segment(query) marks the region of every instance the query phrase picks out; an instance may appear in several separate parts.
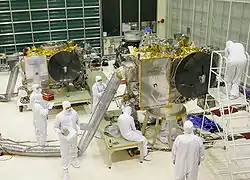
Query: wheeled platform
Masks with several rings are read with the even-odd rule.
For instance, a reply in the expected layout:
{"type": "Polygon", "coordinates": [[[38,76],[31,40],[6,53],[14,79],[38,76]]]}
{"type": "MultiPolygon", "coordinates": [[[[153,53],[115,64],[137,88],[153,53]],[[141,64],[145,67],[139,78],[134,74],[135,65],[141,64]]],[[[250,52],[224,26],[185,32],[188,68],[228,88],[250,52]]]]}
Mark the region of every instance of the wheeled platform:
{"type": "Polygon", "coordinates": [[[91,98],[90,94],[88,90],[84,90],[80,91],[81,90],[76,90],[74,87],[67,92],[60,89],[53,90],[55,99],[51,101],[47,101],[49,102],[53,102],[54,104],[54,106],[58,106],[62,105],[62,102],[66,100],[70,101],[72,105],[73,104],[86,103],[91,103],[91,98]]]}
{"type": "MultiPolygon", "coordinates": [[[[141,164],[143,160],[143,149],[142,142],[136,142],[128,141],[121,136],[116,138],[115,137],[111,137],[105,134],[104,132],[105,128],[111,124],[111,122],[112,121],[106,120],[111,118],[118,117],[121,113],[121,111],[120,110],[116,110],[112,111],[108,111],[106,114],[99,127],[99,129],[101,132],[108,154],[108,166],[111,170],[112,162],[112,154],[118,151],[126,150],[135,148],[139,148],[140,150],[139,162],[140,160],[141,164]]],[[[117,123],[117,122],[113,122],[112,125],[118,124],[117,123]]]]}
{"type": "MultiPolygon", "coordinates": [[[[105,82],[106,83],[108,79],[102,71],[88,71],[88,78],[87,82],[88,90],[84,89],[82,90],[78,90],[72,86],[69,87],[69,89],[65,88],[56,89],[52,89],[50,90],[54,92],[54,100],[47,102],[52,102],[54,103],[54,107],[61,106],[63,101],[66,100],[70,101],[72,105],[73,104],[90,103],[92,102],[91,91],[91,89],[93,85],[95,82],[95,77],[99,75],[100,76],[103,78],[103,82],[105,82]]],[[[29,104],[25,104],[20,102],[20,98],[17,103],[18,108],[20,112],[23,112],[25,110],[31,110],[29,104]]]]}

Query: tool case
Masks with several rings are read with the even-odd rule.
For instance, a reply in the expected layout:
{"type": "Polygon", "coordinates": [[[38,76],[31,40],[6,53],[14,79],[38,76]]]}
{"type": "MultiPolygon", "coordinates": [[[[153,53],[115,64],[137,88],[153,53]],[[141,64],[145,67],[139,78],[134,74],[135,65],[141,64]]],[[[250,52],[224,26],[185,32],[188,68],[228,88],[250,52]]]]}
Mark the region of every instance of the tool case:
{"type": "Polygon", "coordinates": [[[54,93],[52,92],[44,92],[43,95],[43,99],[47,101],[55,100],[54,99],[54,93]]]}

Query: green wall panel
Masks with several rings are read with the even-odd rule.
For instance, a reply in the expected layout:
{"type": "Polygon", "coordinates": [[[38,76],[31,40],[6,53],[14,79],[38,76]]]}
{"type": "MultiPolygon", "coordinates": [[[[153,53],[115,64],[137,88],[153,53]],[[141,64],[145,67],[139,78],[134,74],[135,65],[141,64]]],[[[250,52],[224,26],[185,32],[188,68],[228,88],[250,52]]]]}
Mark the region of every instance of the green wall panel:
{"type": "Polygon", "coordinates": [[[12,33],[13,32],[12,29],[12,25],[10,24],[0,24],[0,34],[8,33],[12,33]]]}
{"type": "Polygon", "coordinates": [[[14,40],[14,39],[13,35],[5,35],[7,36],[2,36],[4,37],[0,38],[0,44],[13,44],[14,40]]]}
{"type": "Polygon", "coordinates": [[[87,38],[96,37],[100,34],[100,29],[87,29],[85,30],[86,36],[87,38]]]}
{"type": "Polygon", "coordinates": [[[77,39],[84,38],[84,30],[71,30],[73,31],[69,31],[69,35],[70,39],[77,39]]]}
{"type": "Polygon", "coordinates": [[[20,34],[15,36],[16,38],[16,43],[26,43],[28,40],[28,42],[32,42],[32,34],[20,34]]]}
{"type": "Polygon", "coordinates": [[[68,18],[83,17],[83,9],[69,9],[68,11],[67,9],[67,14],[68,18]]]}
{"type": "Polygon", "coordinates": [[[65,10],[51,10],[50,12],[49,10],[50,18],[51,19],[66,18],[66,15],[65,10]]]}
{"type": "Polygon", "coordinates": [[[13,20],[16,21],[30,21],[30,19],[29,12],[13,12],[13,20]]]}
{"type": "Polygon", "coordinates": [[[49,7],[52,8],[61,8],[65,7],[65,1],[63,0],[48,0],[49,4],[49,7]]]}
{"type": "Polygon", "coordinates": [[[67,32],[65,31],[60,31],[58,32],[52,32],[52,41],[61,40],[67,40],[67,32]]]}
{"type": "Polygon", "coordinates": [[[0,13],[0,23],[10,23],[11,15],[10,13],[0,13]]]}
{"type": "Polygon", "coordinates": [[[30,23],[22,23],[20,24],[16,24],[14,25],[14,29],[16,33],[21,32],[31,32],[31,28],[30,23]]]}
{"type": "Polygon", "coordinates": [[[37,42],[42,42],[47,41],[50,39],[47,37],[50,37],[50,33],[48,32],[46,33],[35,33],[34,36],[34,41],[37,42]]]}
{"type": "Polygon", "coordinates": [[[92,46],[101,48],[101,36],[99,4],[99,0],[11,0],[11,6],[8,0],[0,0],[0,33],[1,37],[0,44],[0,52],[6,52],[13,53],[13,50],[18,51],[25,47],[29,47],[51,41],[56,41],[75,40],[80,42],[83,41],[88,41],[92,46]]]}
{"type": "Polygon", "coordinates": [[[85,27],[100,27],[100,23],[99,19],[86,19],[85,22],[85,27]]]}
{"type": "Polygon", "coordinates": [[[47,1],[45,0],[30,0],[30,3],[31,9],[36,9],[47,8],[47,1]]]}
{"type": "Polygon", "coordinates": [[[83,20],[68,20],[68,27],[69,29],[76,28],[82,28],[83,26],[83,20]]]}
{"type": "Polygon", "coordinates": [[[1,0],[0,3],[0,12],[3,11],[9,11],[10,10],[9,5],[9,1],[7,0],[1,0]]]}
{"type": "Polygon", "coordinates": [[[67,7],[82,7],[82,0],[67,0],[67,7]]]}
{"type": "Polygon", "coordinates": [[[48,21],[46,22],[35,22],[31,23],[33,24],[33,31],[48,31],[49,29],[49,22],[48,21]]]}
{"type": "Polygon", "coordinates": [[[85,9],[84,12],[84,16],[87,17],[99,16],[99,8],[87,8],[89,9],[85,9]]]}
{"type": "Polygon", "coordinates": [[[66,24],[66,20],[62,20],[60,21],[54,21],[50,23],[51,27],[52,30],[65,29],[67,28],[66,24]]]}
{"type": "Polygon", "coordinates": [[[33,20],[47,20],[48,18],[48,12],[46,11],[35,11],[31,12],[32,21],[33,20]]]}
{"type": "Polygon", "coordinates": [[[99,4],[99,0],[84,0],[84,5],[87,6],[98,6],[99,4]]]}
{"type": "MultiPolygon", "coordinates": [[[[1,52],[6,52],[4,53],[13,52],[15,51],[15,46],[9,46],[11,47],[2,48],[0,47],[1,52]]],[[[21,52],[21,51],[20,50],[20,52],[21,52]]]]}
{"type": "Polygon", "coordinates": [[[11,0],[11,6],[12,10],[23,10],[28,9],[28,1],[20,0],[11,0]]]}

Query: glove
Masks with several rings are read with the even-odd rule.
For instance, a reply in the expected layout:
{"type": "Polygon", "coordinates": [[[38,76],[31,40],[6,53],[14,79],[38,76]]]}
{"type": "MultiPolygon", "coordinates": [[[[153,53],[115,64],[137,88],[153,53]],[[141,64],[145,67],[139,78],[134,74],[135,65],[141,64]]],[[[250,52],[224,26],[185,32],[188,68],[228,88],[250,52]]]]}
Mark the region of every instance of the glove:
{"type": "Polygon", "coordinates": [[[104,92],[99,93],[99,97],[100,97],[104,94],[103,93],[104,92]]]}

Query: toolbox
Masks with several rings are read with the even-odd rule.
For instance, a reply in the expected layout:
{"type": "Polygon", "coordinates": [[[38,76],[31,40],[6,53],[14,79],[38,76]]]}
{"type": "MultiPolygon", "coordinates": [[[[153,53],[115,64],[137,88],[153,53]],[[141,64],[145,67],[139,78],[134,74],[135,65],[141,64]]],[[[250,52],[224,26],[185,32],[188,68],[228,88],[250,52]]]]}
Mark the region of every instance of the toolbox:
{"type": "Polygon", "coordinates": [[[43,99],[47,101],[55,100],[54,99],[54,93],[52,92],[44,92],[43,95],[43,99]]]}

